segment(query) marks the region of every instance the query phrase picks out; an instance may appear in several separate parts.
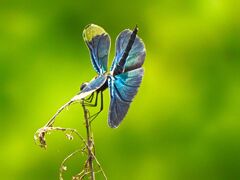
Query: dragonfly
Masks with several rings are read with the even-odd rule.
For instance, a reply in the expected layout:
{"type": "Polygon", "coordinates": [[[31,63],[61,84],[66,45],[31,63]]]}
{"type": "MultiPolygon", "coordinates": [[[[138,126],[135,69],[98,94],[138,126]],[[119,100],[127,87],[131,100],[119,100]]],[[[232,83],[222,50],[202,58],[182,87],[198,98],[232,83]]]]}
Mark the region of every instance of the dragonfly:
{"type": "MultiPolygon", "coordinates": [[[[126,115],[132,101],[135,96],[142,81],[144,70],[142,67],[146,56],[146,51],[144,43],[141,38],[137,35],[138,29],[137,25],[133,30],[127,29],[123,30],[116,38],[116,51],[115,56],[109,71],[107,71],[108,58],[109,54],[111,40],[107,32],[100,26],[93,24],[89,24],[84,29],[83,34],[83,38],[89,50],[91,58],[91,62],[95,71],[97,72],[97,76],[93,78],[90,82],[86,82],[81,85],[79,93],[70,100],[70,101],[60,108],[56,115],[67,106],[73,103],[73,102],[84,101],[84,105],[86,105],[94,107],[98,105],[98,95],[100,94],[101,97],[100,110],[90,117],[92,122],[103,109],[103,91],[109,88],[110,90],[110,104],[108,116],[108,125],[112,128],[117,128],[126,115]],[[94,98],[95,93],[95,101],[93,104],[92,102],[94,98]]],[[[52,122],[50,120],[49,126],[52,122]]],[[[55,115],[52,120],[56,117],[55,115]]]]}

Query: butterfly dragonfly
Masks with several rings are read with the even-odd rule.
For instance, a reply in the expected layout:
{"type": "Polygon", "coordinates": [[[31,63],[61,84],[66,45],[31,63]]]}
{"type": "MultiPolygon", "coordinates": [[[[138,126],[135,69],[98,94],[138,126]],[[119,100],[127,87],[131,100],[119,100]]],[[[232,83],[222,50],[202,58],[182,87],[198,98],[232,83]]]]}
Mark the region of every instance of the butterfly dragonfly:
{"type": "Polygon", "coordinates": [[[109,110],[108,121],[109,127],[115,128],[119,126],[126,114],[133,99],[136,94],[141,83],[144,72],[142,66],[145,60],[146,52],[143,41],[137,36],[138,29],[136,26],[133,31],[128,29],[122,31],[118,36],[116,40],[116,54],[110,69],[110,72],[107,72],[108,57],[110,46],[110,36],[101,26],[90,24],[85,27],[83,34],[83,38],[90,52],[91,60],[93,67],[98,75],[88,83],[83,83],[80,88],[82,90],[60,109],[57,113],[72,103],[78,101],[83,101],[85,105],[93,106],[97,106],[98,95],[101,94],[101,106],[99,112],[90,117],[92,121],[103,109],[103,91],[108,88],[110,89],[110,94],[111,100],[109,110]],[[95,93],[96,94],[95,103],[91,104],[95,93]]]}

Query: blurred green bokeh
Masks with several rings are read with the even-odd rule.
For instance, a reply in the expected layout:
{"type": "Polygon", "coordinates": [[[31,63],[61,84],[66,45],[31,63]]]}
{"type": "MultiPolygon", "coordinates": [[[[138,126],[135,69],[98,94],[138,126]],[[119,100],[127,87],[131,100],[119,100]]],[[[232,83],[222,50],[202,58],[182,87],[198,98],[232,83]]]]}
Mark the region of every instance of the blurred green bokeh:
{"type": "MultiPolygon", "coordinates": [[[[0,4],[0,114],[1,135],[0,179],[14,180],[19,179],[49,180],[58,179],[58,168],[64,157],[80,146],[77,140],[69,142],[62,133],[54,133],[47,136],[48,148],[45,152],[33,143],[33,135],[36,130],[45,124],[57,109],[77,93],[82,82],[88,81],[96,74],[91,66],[89,53],[82,39],[82,30],[86,24],[95,23],[105,28],[112,38],[112,45],[109,66],[113,58],[115,38],[120,31],[126,28],[133,28],[136,23],[139,27],[139,36],[144,40],[147,50],[147,57],[144,65],[145,71],[144,79],[138,94],[134,100],[126,117],[118,129],[110,129],[107,124],[107,117],[109,102],[109,91],[105,92],[104,112],[94,121],[93,126],[97,156],[110,180],[134,179],[191,180],[235,180],[240,179],[240,26],[240,1],[234,0],[172,0],[138,1],[134,2],[125,0],[119,1],[55,1],[34,1],[2,0],[0,4]]],[[[84,134],[82,109],[79,105],[73,105],[59,116],[56,125],[77,128],[84,134]]],[[[82,168],[83,158],[79,156],[68,162],[67,180],[82,168]]]]}

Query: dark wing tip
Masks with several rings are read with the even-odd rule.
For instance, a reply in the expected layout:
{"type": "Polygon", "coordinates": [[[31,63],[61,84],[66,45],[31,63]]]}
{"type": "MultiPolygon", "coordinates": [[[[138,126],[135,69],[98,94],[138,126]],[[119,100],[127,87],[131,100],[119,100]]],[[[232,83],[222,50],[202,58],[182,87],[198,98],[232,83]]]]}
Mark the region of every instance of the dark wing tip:
{"type": "MultiPolygon", "coordinates": [[[[120,124],[124,118],[126,114],[127,111],[123,112],[119,112],[117,109],[119,108],[117,106],[120,104],[117,104],[121,102],[119,102],[111,101],[110,106],[108,117],[108,123],[109,127],[113,128],[117,128],[120,124]]],[[[124,107],[124,104],[121,104],[120,106],[124,107]]],[[[128,110],[128,107],[127,108],[128,110]]]]}
{"type": "Polygon", "coordinates": [[[115,124],[109,121],[108,120],[108,124],[110,128],[118,128],[119,124],[115,124]]]}
{"type": "Polygon", "coordinates": [[[115,118],[111,119],[109,116],[108,123],[109,127],[112,128],[118,128],[120,124],[122,121],[123,120],[113,119],[115,118]]]}
{"type": "Polygon", "coordinates": [[[110,107],[108,117],[108,124],[110,128],[117,128],[119,125],[121,121],[119,122],[117,115],[114,113],[112,112],[114,112],[110,107]]]}

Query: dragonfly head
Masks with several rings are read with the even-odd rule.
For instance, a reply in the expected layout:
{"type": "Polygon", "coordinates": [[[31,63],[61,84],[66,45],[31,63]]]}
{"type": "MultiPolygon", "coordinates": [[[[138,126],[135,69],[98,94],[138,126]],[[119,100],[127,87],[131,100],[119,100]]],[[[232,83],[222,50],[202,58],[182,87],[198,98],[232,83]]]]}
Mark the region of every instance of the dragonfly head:
{"type": "Polygon", "coordinates": [[[82,83],[80,87],[80,91],[82,91],[88,84],[88,82],[83,82],[85,83],[82,83]]]}

